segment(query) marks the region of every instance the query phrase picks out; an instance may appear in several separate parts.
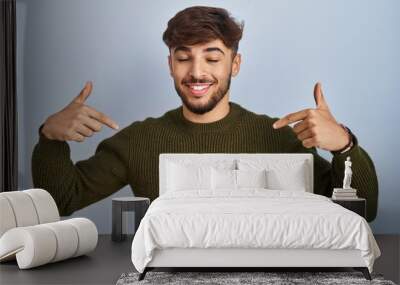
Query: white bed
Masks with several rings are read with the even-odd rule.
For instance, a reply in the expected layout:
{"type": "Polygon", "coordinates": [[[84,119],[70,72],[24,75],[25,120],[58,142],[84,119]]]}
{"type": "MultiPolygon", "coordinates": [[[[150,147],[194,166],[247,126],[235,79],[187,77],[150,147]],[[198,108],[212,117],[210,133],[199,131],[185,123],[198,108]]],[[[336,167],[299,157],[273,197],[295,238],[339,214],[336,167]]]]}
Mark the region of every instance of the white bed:
{"type": "Polygon", "coordinates": [[[324,196],[313,194],[313,154],[160,154],[159,166],[160,196],[153,201],[141,222],[132,243],[132,261],[136,269],[142,273],[139,279],[143,279],[146,272],[156,267],[329,267],[353,267],[362,271],[368,280],[372,271],[374,260],[380,256],[380,252],[367,221],[359,215],[344,208],[324,196]]]}

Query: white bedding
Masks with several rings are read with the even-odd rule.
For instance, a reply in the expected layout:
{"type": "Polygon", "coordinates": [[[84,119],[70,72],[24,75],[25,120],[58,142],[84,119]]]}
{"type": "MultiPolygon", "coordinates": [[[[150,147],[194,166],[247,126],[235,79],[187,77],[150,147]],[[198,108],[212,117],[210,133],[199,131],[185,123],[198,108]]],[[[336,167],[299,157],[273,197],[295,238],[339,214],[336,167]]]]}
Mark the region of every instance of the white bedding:
{"type": "Polygon", "coordinates": [[[267,248],[338,249],[358,249],[370,272],[372,271],[374,260],[380,256],[380,252],[367,221],[357,214],[334,203],[327,197],[307,192],[280,190],[272,190],[248,188],[239,191],[221,190],[217,192],[202,190],[190,190],[175,192],[167,192],[153,201],[141,222],[132,243],[132,261],[136,269],[141,273],[152,259],[154,249],[175,248],[267,248]]]}

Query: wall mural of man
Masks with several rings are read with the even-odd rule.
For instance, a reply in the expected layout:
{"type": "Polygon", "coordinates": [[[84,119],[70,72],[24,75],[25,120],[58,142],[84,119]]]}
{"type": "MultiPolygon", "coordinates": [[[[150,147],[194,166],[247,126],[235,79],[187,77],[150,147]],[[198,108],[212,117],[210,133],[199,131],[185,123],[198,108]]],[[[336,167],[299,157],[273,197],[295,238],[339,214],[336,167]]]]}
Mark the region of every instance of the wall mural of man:
{"type": "Polygon", "coordinates": [[[54,198],[62,215],[68,215],[110,195],[126,185],[130,185],[135,195],[149,197],[152,201],[158,197],[158,158],[160,153],[312,153],[314,157],[314,193],[330,197],[334,187],[342,187],[344,172],[344,163],[347,157],[351,157],[353,173],[352,186],[358,190],[358,196],[367,199],[367,222],[374,220],[377,212],[378,184],[374,165],[368,154],[358,143],[356,136],[346,127],[335,119],[322,92],[321,84],[317,83],[314,88],[315,107],[290,113],[282,118],[273,118],[265,114],[256,114],[229,100],[231,78],[239,74],[242,57],[238,50],[244,27],[243,23],[239,23],[223,8],[194,6],[182,10],[169,20],[163,39],[169,50],[168,60],[169,70],[182,105],[157,118],[150,117],[140,121],[135,121],[112,136],[100,142],[94,155],[84,160],[72,163],[68,141],[83,142],[86,138],[101,130],[104,125],[117,130],[119,125],[105,114],[85,104],[85,101],[92,92],[93,84],[89,81],[80,93],[63,109],[48,117],[39,129],[39,141],[35,146],[32,156],[32,171],[34,186],[46,189],[54,198]],[[330,163],[319,155],[316,148],[330,151],[333,156],[330,163]],[[287,124],[296,123],[293,128],[287,124]]]}

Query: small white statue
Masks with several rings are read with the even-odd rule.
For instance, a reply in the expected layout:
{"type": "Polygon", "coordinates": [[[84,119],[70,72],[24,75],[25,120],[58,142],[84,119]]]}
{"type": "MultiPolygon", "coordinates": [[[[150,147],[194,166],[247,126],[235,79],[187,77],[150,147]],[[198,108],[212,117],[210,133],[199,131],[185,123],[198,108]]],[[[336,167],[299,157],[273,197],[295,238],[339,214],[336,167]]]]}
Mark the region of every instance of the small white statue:
{"type": "Polygon", "coordinates": [[[343,189],[352,189],[350,185],[351,185],[352,173],[352,168],[351,170],[352,162],[350,161],[350,157],[349,155],[346,159],[345,164],[345,168],[343,184],[343,189]]]}

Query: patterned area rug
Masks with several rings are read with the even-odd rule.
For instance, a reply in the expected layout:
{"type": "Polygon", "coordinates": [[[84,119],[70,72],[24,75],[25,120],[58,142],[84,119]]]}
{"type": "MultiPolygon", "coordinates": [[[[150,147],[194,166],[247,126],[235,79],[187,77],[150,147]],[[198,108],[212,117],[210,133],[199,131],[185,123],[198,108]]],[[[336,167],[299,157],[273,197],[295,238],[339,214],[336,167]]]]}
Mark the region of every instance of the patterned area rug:
{"type": "Polygon", "coordinates": [[[396,285],[394,282],[384,279],[381,274],[371,274],[371,281],[365,279],[361,272],[165,272],[149,271],[143,280],[138,281],[139,273],[125,273],[121,275],[116,284],[121,285],[146,284],[155,284],[159,285],[168,284],[174,285],[195,284],[211,284],[215,285],[219,284],[228,285],[239,284],[237,285],[254,284],[288,285],[297,284],[323,284],[334,285],[357,284],[381,284],[396,285]]]}

